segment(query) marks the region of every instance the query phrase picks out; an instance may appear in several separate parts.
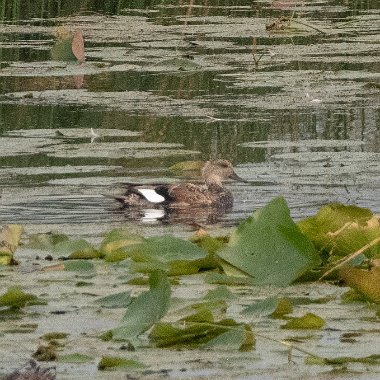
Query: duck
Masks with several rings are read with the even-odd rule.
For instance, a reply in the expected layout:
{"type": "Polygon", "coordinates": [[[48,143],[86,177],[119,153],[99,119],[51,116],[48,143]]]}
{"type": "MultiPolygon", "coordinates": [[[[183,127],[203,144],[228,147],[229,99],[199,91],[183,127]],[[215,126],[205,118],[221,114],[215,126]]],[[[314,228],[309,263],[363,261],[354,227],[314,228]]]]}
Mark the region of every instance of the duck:
{"type": "Polygon", "coordinates": [[[170,208],[201,207],[209,207],[225,209],[232,207],[233,203],[233,196],[230,190],[225,187],[223,182],[229,179],[241,182],[249,182],[236,174],[231,163],[228,160],[221,159],[206,161],[201,170],[201,174],[204,184],[187,183],[171,184],[155,184],[148,187],[146,186],[134,184],[127,184],[127,189],[123,195],[113,196],[114,199],[121,203],[123,207],[144,206],[165,206],[170,208]]]}

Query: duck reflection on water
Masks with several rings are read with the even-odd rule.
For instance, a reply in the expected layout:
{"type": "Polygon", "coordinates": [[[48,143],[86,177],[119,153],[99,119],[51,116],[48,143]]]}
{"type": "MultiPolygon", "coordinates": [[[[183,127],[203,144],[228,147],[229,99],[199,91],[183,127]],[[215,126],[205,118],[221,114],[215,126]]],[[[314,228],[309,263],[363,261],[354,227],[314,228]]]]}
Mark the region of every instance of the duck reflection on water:
{"type": "Polygon", "coordinates": [[[183,222],[200,219],[205,220],[209,223],[215,223],[227,212],[233,207],[233,196],[230,190],[224,186],[224,181],[230,179],[241,182],[248,182],[236,174],[231,163],[226,160],[220,159],[213,161],[207,161],[201,169],[202,178],[204,183],[200,184],[189,183],[144,185],[128,184],[125,192],[121,195],[111,196],[120,203],[123,209],[129,209],[129,218],[135,217],[144,221],[159,220],[170,223],[183,222]]]}

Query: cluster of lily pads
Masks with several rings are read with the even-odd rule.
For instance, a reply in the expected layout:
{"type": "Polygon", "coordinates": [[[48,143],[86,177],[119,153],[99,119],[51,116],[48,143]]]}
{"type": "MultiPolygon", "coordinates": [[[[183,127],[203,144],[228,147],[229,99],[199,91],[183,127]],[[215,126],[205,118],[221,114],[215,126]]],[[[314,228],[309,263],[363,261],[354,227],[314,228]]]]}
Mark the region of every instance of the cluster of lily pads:
{"type": "MultiPolygon", "coordinates": [[[[112,263],[124,262],[128,273],[140,275],[129,280],[129,284],[149,284],[149,289],[133,298],[129,292],[122,292],[98,298],[95,302],[103,308],[127,308],[118,327],[104,333],[99,337],[104,340],[125,341],[132,347],[138,346],[142,336],[154,347],[187,348],[210,348],[223,346],[242,351],[252,350],[255,346],[255,334],[250,324],[224,317],[229,300],[237,297],[229,290],[228,285],[269,285],[284,287],[296,282],[327,280],[338,283],[343,282],[352,288],[355,298],[380,304],[380,219],[369,210],[340,204],[325,205],[315,216],[294,223],[285,199],[280,197],[273,200],[263,208],[256,211],[231,232],[230,236],[213,237],[201,229],[189,240],[166,236],[159,236],[146,238],[123,229],[116,229],[107,233],[99,245],[95,246],[83,239],[73,240],[62,234],[37,234],[29,236],[28,247],[44,249],[62,258],[59,264],[47,265],[42,270],[93,271],[97,259],[112,263]],[[182,307],[177,320],[168,322],[163,319],[173,305],[171,286],[181,276],[201,273],[206,273],[206,282],[220,285],[198,302],[182,307]]],[[[318,329],[324,327],[324,320],[311,312],[297,318],[288,316],[292,311],[292,304],[288,299],[279,297],[268,297],[244,308],[241,315],[265,315],[272,318],[281,318],[287,321],[283,328],[296,329],[318,329]]],[[[18,264],[16,250],[20,243],[22,227],[18,225],[7,225],[1,231],[0,263],[4,265],[18,264]]],[[[36,296],[25,293],[18,287],[10,287],[0,298],[0,308],[21,308],[28,304],[39,302],[36,296]]],[[[119,358],[104,357],[98,365],[99,369],[132,364],[119,358]]],[[[328,359],[313,357],[324,362],[328,359]]]]}

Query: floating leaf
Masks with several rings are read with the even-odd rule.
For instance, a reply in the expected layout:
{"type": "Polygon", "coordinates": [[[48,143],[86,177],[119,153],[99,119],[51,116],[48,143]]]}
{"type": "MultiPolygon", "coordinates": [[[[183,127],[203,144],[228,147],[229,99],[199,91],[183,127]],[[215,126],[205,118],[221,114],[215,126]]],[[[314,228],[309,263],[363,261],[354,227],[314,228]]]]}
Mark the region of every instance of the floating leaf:
{"type": "Polygon", "coordinates": [[[141,236],[122,229],[115,229],[107,233],[101,244],[100,250],[105,256],[106,261],[119,261],[123,260],[128,257],[128,253],[132,248],[132,246],[141,244],[145,239],[141,236]]]}
{"type": "Polygon", "coordinates": [[[271,314],[276,310],[278,303],[278,298],[276,297],[269,297],[265,299],[257,301],[251,305],[247,306],[241,313],[241,314],[254,316],[257,317],[267,316],[271,314]]]}
{"type": "Polygon", "coordinates": [[[89,261],[85,260],[66,260],[68,261],[64,261],[63,266],[64,264],[64,270],[69,271],[78,271],[82,272],[93,271],[95,270],[95,267],[93,263],[89,261]]]}
{"type": "Polygon", "coordinates": [[[339,365],[351,363],[360,363],[373,365],[380,364],[380,355],[376,354],[363,357],[345,357],[329,358],[325,358],[314,356],[309,356],[305,358],[305,364],[320,365],[339,365]]]}
{"type": "Polygon", "coordinates": [[[103,356],[98,364],[98,369],[101,370],[125,369],[128,369],[141,368],[145,366],[141,363],[137,361],[129,359],[118,357],[104,356],[104,358],[103,356]]]}
{"type": "Polygon", "coordinates": [[[137,246],[130,252],[130,256],[136,261],[148,261],[153,260],[165,263],[176,261],[192,261],[205,258],[207,253],[201,249],[195,244],[189,241],[169,236],[159,236],[157,237],[152,237],[144,240],[141,244],[137,246]]]}
{"type": "Polygon", "coordinates": [[[214,348],[228,350],[251,351],[255,346],[255,338],[251,328],[247,325],[241,325],[237,327],[232,329],[216,337],[203,346],[206,348],[214,348]]]}
{"type": "Polygon", "coordinates": [[[49,341],[59,339],[63,339],[67,338],[70,334],[69,333],[61,332],[49,332],[51,333],[47,333],[42,336],[41,335],[41,339],[49,341]]]}
{"type": "Polygon", "coordinates": [[[54,247],[54,251],[61,254],[65,255],[69,255],[68,258],[71,259],[91,259],[101,257],[101,254],[96,250],[87,241],[83,239],[75,240],[71,240],[67,239],[69,240],[64,240],[57,243],[54,247]]]}
{"type": "MultiPolygon", "coordinates": [[[[325,252],[339,256],[343,256],[354,252],[369,243],[376,238],[380,236],[380,224],[378,218],[374,217],[370,210],[361,208],[354,206],[348,206],[341,204],[333,204],[322,207],[315,216],[302,220],[298,224],[302,232],[310,238],[318,249],[325,252]]],[[[365,253],[370,256],[380,255],[380,242],[365,253]]]]}
{"type": "Polygon", "coordinates": [[[33,234],[29,236],[29,243],[28,245],[30,248],[48,250],[53,250],[55,246],[59,243],[69,240],[68,236],[63,234],[59,234],[51,232],[48,233],[34,234],[33,234]]]}
{"type": "Polygon", "coordinates": [[[124,308],[128,306],[130,304],[131,300],[130,292],[119,292],[121,293],[117,293],[103,297],[100,298],[95,301],[95,303],[99,304],[103,307],[110,308],[124,308]]]}
{"type": "Polygon", "coordinates": [[[149,291],[141,294],[131,302],[123,318],[120,326],[112,331],[112,337],[116,340],[131,340],[150,328],[153,324],[161,319],[165,314],[169,306],[170,296],[171,292],[170,288],[170,284],[166,275],[163,272],[157,271],[152,273],[149,279],[150,287],[149,291]]]}
{"type": "Polygon", "coordinates": [[[206,310],[201,311],[184,319],[176,323],[157,323],[148,337],[157,347],[194,348],[202,346],[207,347],[207,343],[215,347],[223,343],[231,348],[231,346],[242,350],[252,349],[254,342],[253,334],[249,326],[237,323],[233,320],[229,319],[225,319],[215,323],[212,313],[206,310]],[[221,339],[215,340],[218,336],[221,339]]]}
{"type": "MultiPolygon", "coordinates": [[[[195,244],[189,241],[169,236],[161,236],[144,239],[140,237],[138,240],[133,240],[132,244],[129,236],[125,245],[123,238],[106,244],[109,250],[111,244],[115,244],[116,252],[106,252],[107,260],[124,260],[129,257],[136,263],[131,264],[131,270],[147,273],[157,270],[167,271],[170,275],[192,274],[198,272],[201,264],[195,262],[198,260],[203,259],[207,256],[206,252],[201,249],[195,244]]],[[[104,253],[104,247],[100,248],[104,253]]]]}
{"type": "Polygon", "coordinates": [[[12,225],[7,225],[0,230],[0,265],[7,265],[11,264],[13,259],[13,255],[17,248],[20,242],[22,231],[23,229],[21,225],[11,224],[12,225]]]}
{"type": "Polygon", "coordinates": [[[231,269],[254,278],[256,284],[260,285],[269,284],[281,286],[286,286],[307,271],[319,264],[320,259],[313,245],[307,237],[302,234],[291,218],[288,206],[283,198],[279,196],[262,209],[255,212],[233,232],[226,248],[218,252],[218,256],[224,260],[221,264],[228,274],[231,269]]]}
{"type": "Polygon", "coordinates": [[[289,299],[285,298],[280,298],[278,301],[277,307],[273,313],[271,313],[271,317],[276,318],[280,318],[278,319],[284,318],[285,315],[293,312],[293,306],[289,299]]]}
{"type": "Polygon", "coordinates": [[[231,300],[236,298],[236,295],[231,292],[226,285],[221,285],[215,289],[210,291],[206,294],[204,298],[210,300],[231,300]]]}
{"type": "Polygon", "coordinates": [[[85,363],[94,361],[94,357],[78,353],[71,353],[73,354],[59,355],[57,361],[61,363],[85,363]]]}
{"type": "Polygon", "coordinates": [[[22,308],[28,304],[33,303],[37,301],[37,297],[34,295],[29,293],[25,293],[20,287],[9,287],[6,293],[0,296],[0,307],[8,307],[14,309],[18,309],[22,308]]]}
{"type": "Polygon", "coordinates": [[[320,317],[312,313],[308,313],[303,316],[298,318],[293,318],[289,320],[286,324],[282,326],[282,328],[287,329],[320,329],[325,325],[325,321],[320,317]]]}
{"type": "Polygon", "coordinates": [[[351,287],[367,300],[376,303],[380,303],[380,268],[377,267],[370,270],[367,270],[356,268],[347,267],[342,269],[339,274],[341,279],[343,279],[347,285],[351,287]]]}

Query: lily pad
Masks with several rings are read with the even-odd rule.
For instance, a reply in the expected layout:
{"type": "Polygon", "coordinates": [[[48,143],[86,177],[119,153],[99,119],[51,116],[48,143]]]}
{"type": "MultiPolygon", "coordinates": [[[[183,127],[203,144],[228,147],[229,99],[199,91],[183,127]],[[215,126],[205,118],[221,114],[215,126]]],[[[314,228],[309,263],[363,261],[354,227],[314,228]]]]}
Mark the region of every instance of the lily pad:
{"type": "Polygon", "coordinates": [[[202,347],[207,348],[220,346],[222,344],[231,348],[232,346],[240,350],[248,350],[253,348],[255,340],[251,328],[247,325],[239,324],[231,319],[224,319],[218,322],[215,321],[211,311],[204,310],[183,319],[175,323],[157,323],[148,337],[158,347],[185,348],[193,348],[202,347]]]}
{"type": "Polygon", "coordinates": [[[30,293],[26,293],[19,287],[9,287],[6,293],[0,296],[0,307],[8,307],[14,309],[19,309],[24,307],[28,304],[36,302],[38,300],[36,296],[30,293]]]}
{"type": "Polygon", "coordinates": [[[98,304],[99,304],[103,307],[110,308],[123,308],[127,307],[130,303],[132,299],[131,298],[130,292],[122,292],[118,293],[99,298],[94,302],[98,304]]]}
{"type": "Polygon", "coordinates": [[[276,297],[269,297],[265,299],[257,301],[251,305],[247,306],[241,313],[245,315],[251,315],[256,317],[260,317],[269,315],[275,312],[276,309],[278,304],[278,298],[276,297]]]}
{"type": "Polygon", "coordinates": [[[98,369],[101,370],[126,369],[128,369],[141,368],[145,366],[141,363],[135,360],[118,357],[104,356],[104,358],[103,356],[98,364],[98,369]]]}
{"type": "Polygon", "coordinates": [[[61,363],[85,363],[94,361],[94,357],[91,357],[91,356],[78,353],[71,353],[73,354],[59,355],[57,361],[61,363]]]}
{"type": "Polygon", "coordinates": [[[0,234],[0,265],[7,265],[11,264],[13,259],[13,255],[17,248],[20,242],[22,231],[23,230],[22,225],[12,224],[6,226],[1,229],[0,234]]]}
{"type": "Polygon", "coordinates": [[[234,274],[239,272],[244,275],[248,275],[253,277],[257,285],[263,285],[267,284],[285,286],[291,283],[307,271],[317,266],[320,262],[319,255],[311,242],[299,229],[291,218],[289,209],[284,198],[280,197],[273,200],[263,208],[255,212],[234,231],[231,236],[226,248],[217,253],[222,260],[221,264],[228,275],[232,266],[234,274]]]}
{"type": "Polygon", "coordinates": [[[325,325],[325,321],[320,317],[316,315],[313,313],[308,313],[303,316],[298,318],[293,318],[289,320],[286,324],[282,326],[282,328],[287,329],[320,329],[325,325]]]}
{"type": "Polygon", "coordinates": [[[376,267],[368,271],[363,269],[346,267],[342,269],[339,274],[341,279],[343,279],[347,285],[351,287],[357,292],[366,300],[371,302],[380,303],[380,268],[376,267]]]}
{"type": "Polygon", "coordinates": [[[122,319],[120,326],[112,331],[112,338],[115,340],[132,340],[151,327],[165,315],[168,310],[171,292],[170,284],[166,275],[162,271],[157,271],[152,273],[149,279],[150,287],[149,291],[141,294],[132,301],[122,319]]]}
{"type": "Polygon", "coordinates": [[[59,243],[69,240],[69,239],[68,235],[50,232],[49,233],[45,233],[33,234],[29,236],[29,241],[28,245],[30,248],[48,250],[53,250],[55,246],[59,243]]]}
{"type": "MultiPolygon", "coordinates": [[[[370,210],[353,206],[349,206],[341,204],[331,204],[322,207],[315,216],[302,220],[298,224],[302,232],[310,238],[318,249],[337,256],[343,256],[352,253],[356,251],[380,236],[380,224],[378,218],[374,216],[370,210]]],[[[373,246],[365,253],[370,256],[380,256],[380,241],[379,244],[373,246]]]]}
{"type": "Polygon", "coordinates": [[[211,290],[205,295],[204,299],[209,300],[229,300],[236,299],[236,295],[230,291],[226,285],[220,285],[222,286],[218,286],[215,290],[211,290]]]}

